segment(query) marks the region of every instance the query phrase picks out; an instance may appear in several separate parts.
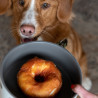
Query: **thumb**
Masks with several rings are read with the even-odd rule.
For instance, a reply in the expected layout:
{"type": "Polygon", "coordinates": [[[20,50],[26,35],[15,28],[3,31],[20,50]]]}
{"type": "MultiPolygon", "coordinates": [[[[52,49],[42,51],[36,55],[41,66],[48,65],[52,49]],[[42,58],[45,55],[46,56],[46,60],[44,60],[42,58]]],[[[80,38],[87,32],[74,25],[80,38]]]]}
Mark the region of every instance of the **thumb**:
{"type": "Polygon", "coordinates": [[[83,86],[77,85],[72,85],[71,87],[73,91],[73,92],[77,93],[80,97],[81,98],[98,98],[98,96],[95,95],[89,92],[82,87],[83,86]]]}

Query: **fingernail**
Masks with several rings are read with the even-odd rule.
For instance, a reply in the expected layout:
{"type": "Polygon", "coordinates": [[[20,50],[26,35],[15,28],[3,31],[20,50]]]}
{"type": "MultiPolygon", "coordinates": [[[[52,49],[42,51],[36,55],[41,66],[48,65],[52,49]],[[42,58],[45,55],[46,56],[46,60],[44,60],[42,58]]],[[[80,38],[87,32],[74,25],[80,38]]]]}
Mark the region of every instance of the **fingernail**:
{"type": "Polygon", "coordinates": [[[71,89],[74,89],[75,87],[75,85],[73,83],[71,86],[71,89]]]}

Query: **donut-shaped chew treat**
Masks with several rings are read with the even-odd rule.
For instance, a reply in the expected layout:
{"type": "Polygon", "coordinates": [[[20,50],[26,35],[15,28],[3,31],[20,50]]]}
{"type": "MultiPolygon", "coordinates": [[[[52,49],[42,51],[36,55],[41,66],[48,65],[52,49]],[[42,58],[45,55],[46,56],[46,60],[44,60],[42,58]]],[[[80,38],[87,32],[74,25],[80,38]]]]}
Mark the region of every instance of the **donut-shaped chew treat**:
{"type": "Polygon", "coordinates": [[[25,63],[21,68],[17,75],[17,80],[20,88],[24,93],[25,94],[28,96],[33,97],[51,97],[55,95],[60,89],[62,85],[62,81],[61,74],[54,64],[55,63],[50,62],[52,61],[47,61],[36,57],[32,59],[25,63]]]}

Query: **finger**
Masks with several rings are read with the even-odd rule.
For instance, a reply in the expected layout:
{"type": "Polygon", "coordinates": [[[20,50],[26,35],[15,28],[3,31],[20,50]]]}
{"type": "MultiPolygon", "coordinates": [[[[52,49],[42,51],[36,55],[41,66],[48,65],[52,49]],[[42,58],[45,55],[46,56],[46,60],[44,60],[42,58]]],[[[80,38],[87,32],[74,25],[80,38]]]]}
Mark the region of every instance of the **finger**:
{"type": "Polygon", "coordinates": [[[89,92],[82,87],[83,86],[77,85],[72,85],[71,87],[74,92],[78,94],[81,98],[98,98],[98,96],[95,95],[89,92]]]}

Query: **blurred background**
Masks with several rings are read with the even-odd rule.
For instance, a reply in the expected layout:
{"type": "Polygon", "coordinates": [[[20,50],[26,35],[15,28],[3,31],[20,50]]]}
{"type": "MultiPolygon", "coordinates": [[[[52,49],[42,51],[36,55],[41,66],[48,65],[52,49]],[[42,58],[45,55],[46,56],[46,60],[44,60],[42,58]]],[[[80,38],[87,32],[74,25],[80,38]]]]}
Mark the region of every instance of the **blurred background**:
{"type": "MultiPolygon", "coordinates": [[[[81,39],[83,47],[86,53],[88,62],[88,69],[90,77],[93,83],[93,85],[91,91],[93,93],[97,93],[98,95],[98,0],[74,0],[73,11],[74,12],[76,16],[72,22],[72,26],[79,35],[81,39]]],[[[1,64],[1,63],[4,57],[8,52],[10,50],[17,45],[16,44],[16,43],[12,35],[11,34],[11,17],[8,17],[4,15],[0,16],[0,66],[1,64]]]]}

